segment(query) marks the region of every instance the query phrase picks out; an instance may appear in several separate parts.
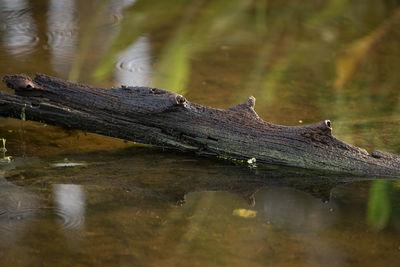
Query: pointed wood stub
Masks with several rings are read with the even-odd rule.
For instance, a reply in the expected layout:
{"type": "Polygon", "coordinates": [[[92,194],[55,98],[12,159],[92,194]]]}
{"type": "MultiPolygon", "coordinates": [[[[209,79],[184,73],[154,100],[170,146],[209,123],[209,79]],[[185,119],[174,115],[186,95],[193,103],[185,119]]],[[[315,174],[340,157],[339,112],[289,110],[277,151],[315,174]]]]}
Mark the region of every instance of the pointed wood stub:
{"type": "Polygon", "coordinates": [[[257,119],[259,118],[258,114],[256,113],[254,109],[255,105],[255,101],[256,101],[255,97],[251,96],[246,100],[246,101],[242,103],[229,108],[229,110],[243,113],[257,119]]]}

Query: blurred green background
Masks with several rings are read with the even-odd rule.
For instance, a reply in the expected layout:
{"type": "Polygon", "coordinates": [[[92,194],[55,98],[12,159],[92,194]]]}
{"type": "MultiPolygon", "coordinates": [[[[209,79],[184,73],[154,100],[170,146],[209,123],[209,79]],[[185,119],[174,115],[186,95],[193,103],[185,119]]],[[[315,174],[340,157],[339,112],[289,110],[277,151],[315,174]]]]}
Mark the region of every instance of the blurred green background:
{"type": "MultiPolygon", "coordinates": [[[[276,124],[299,125],[330,119],[333,124],[333,134],[340,139],[371,151],[377,149],[400,154],[400,0],[288,0],[171,0],[167,1],[145,0],[0,0],[0,74],[25,73],[32,76],[37,72],[105,88],[123,85],[158,87],[183,94],[190,101],[218,108],[227,108],[242,102],[250,95],[256,97],[256,112],[265,120],[276,124]]],[[[249,208],[244,200],[224,192],[199,192],[189,195],[187,204],[181,209],[153,196],[158,189],[170,190],[159,181],[187,178],[188,183],[196,184],[198,172],[205,177],[220,177],[229,164],[213,161],[214,166],[207,160],[143,149],[137,145],[106,137],[0,117],[0,138],[6,138],[7,154],[18,158],[15,162],[0,169],[0,201],[0,233],[13,234],[0,242],[0,261],[5,254],[8,263],[29,262],[34,255],[36,261],[64,259],[64,263],[99,264],[98,258],[108,259],[110,264],[131,263],[138,259],[140,263],[179,263],[206,263],[263,266],[271,259],[278,265],[298,264],[303,265],[389,265],[398,263],[400,245],[397,238],[400,222],[399,181],[380,180],[339,186],[332,191],[330,204],[295,190],[271,187],[259,193],[257,210],[262,217],[252,221],[232,217],[232,210],[249,208]],[[51,210],[59,183],[69,184],[81,195],[80,208],[87,206],[86,220],[89,229],[62,233],[51,211],[24,227],[7,217],[10,211],[43,213],[51,210]],[[78,159],[86,164],[81,169],[49,169],[46,164],[60,159],[68,163],[78,159]],[[69,247],[78,231],[90,245],[87,253],[78,254],[69,247]],[[37,207],[19,211],[30,199],[23,195],[35,196],[37,207]],[[36,166],[36,157],[45,162],[36,166]],[[59,246],[51,245],[56,238],[59,246]],[[43,247],[39,254],[35,247],[43,247]],[[134,188],[133,193],[125,188],[134,188]]],[[[85,215],[80,214],[79,223],[85,227],[85,215]]],[[[13,92],[2,84],[0,91],[13,92]]]]}
{"type": "Polygon", "coordinates": [[[13,1],[2,1],[3,8],[0,49],[4,52],[0,56],[0,74],[24,72],[33,75],[36,71],[102,87],[118,86],[122,84],[133,85],[146,85],[174,91],[185,95],[189,100],[214,107],[225,108],[243,101],[251,94],[257,98],[256,110],[263,119],[278,124],[296,125],[329,119],[333,121],[334,135],[347,142],[370,150],[377,149],[400,153],[400,81],[399,70],[400,48],[400,11],[399,2],[394,0],[374,1],[359,0],[355,1],[338,0],[286,1],[203,0],[141,1],[20,1],[28,6],[24,11],[7,11],[7,3],[13,1]]]}

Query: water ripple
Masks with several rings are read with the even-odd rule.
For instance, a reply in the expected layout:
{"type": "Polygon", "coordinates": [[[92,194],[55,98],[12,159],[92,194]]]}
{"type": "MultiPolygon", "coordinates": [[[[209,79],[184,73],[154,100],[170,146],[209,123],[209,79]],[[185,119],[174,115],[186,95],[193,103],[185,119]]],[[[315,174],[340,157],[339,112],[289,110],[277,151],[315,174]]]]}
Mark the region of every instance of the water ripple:
{"type": "Polygon", "coordinates": [[[150,78],[152,71],[152,62],[153,60],[150,49],[149,41],[147,36],[141,37],[118,56],[118,61],[116,65],[116,79],[119,84],[134,86],[150,86],[150,78]]]}
{"type": "Polygon", "coordinates": [[[147,58],[145,56],[141,58],[140,57],[132,58],[126,58],[120,59],[122,60],[117,63],[117,69],[134,73],[139,73],[137,74],[144,73],[150,73],[149,69],[147,66],[143,66],[143,62],[144,64],[147,60],[147,58]]]}
{"type": "Polygon", "coordinates": [[[53,186],[53,193],[55,204],[54,212],[60,219],[60,224],[64,230],[81,230],[84,228],[85,218],[85,200],[86,202],[85,193],[82,187],[78,185],[68,184],[58,184],[53,186]]]}
{"type": "MultiPolygon", "coordinates": [[[[51,29],[51,30],[47,32],[47,42],[49,47],[56,48],[61,48],[65,47],[65,44],[69,42],[72,38],[73,42],[77,36],[78,32],[77,29],[64,29],[60,28],[62,29],[51,29]]],[[[72,44],[73,47],[76,44],[72,44]]]]}
{"type": "Polygon", "coordinates": [[[135,0],[123,0],[121,1],[115,1],[111,2],[108,8],[108,24],[112,26],[117,25],[121,22],[124,17],[124,13],[123,15],[124,10],[132,5],[137,1],[135,0]]]}
{"type": "Polygon", "coordinates": [[[85,215],[82,213],[73,213],[69,212],[64,209],[57,208],[53,211],[59,219],[59,223],[65,231],[66,230],[78,230],[83,229],[83,228],[85,224],[85,215]]]}
{"type": "Polygon", "coordinates": [[[113,14],[109,14],[109,23],[107,23],[111,26],[114,26],[119,24],[123,18],[123,15],[120,13],[111,13],[113,14]]]}
{"type": "Polygon", "coordinates": [[[39,208],[38,207],[38,203],[35,197],[31,194],[21,189],[17,188],[13,186],[6,185],[5,188],[0,188],[0,234],[1,238],[0,241],[0,245],[6,245],[12,243],[20,234],[25,227],[31,220],[37,216],[39,208]]]}
{"type": "Polygon", "coordinates": [[[37,29],[32,17],[31,13],[29,9],[21,9],[17,10],[2,12],[5,18],[3,22],[3,38],[4,44],[8,53],[15,55],[24,55],[32,53],[37,47],[39,41],[39,37],[37,33],[37,29]]]}

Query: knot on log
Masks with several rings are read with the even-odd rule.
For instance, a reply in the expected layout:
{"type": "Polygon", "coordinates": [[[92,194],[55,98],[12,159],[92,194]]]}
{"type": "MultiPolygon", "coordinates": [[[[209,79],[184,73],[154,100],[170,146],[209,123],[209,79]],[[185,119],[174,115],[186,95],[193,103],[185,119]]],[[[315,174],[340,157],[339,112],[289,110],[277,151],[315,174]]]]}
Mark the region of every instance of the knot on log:
{"type": "Polygon", "coordinates": [[[329,120],[325,120],[308,126],[302,127],[302,132],[301,134],[302,136],[310,139],[310,141],[316,141],[320,143],[328,144],[332,139],[333,138],[332,133],[332,124],[329,120]]]}
{"type": "Polygon", "coordinates": [[[15,75],[7,75],[3,76],[2,80],[9,88],[14,89],[16,94],[18,95],[32,97],[37,97],[42,95],[41,91],[44,89],[33,80],[29,77],[23,74],[17,74],[15,75]]]}
{"type": "Polygon", "coordinates": [[[17,91],[23,90],[26,89],[28,90],[34,87],[35,87],[35,83],[33,82],[31,78],[23,74],[18,74],[14,75],[7,75],[3,76],[2,80],[7,86],[8,87],[17,91]]]}
{"type": "Polygon", "coordinates": [[[183,104],[187,101],[186,98],[181,95],[177,95],[175,98],[176,102],[176,105],[185,105],[183,104]]]}
{"type": "Polygon", "coordinates": [[[327,128],[331,130],[329,131],[332,131],[332,128],[330,120],[325,120],[324,123],[327,128]]]}
{"type": "Polygon", "coordinates": [[[330,120],[325,120],[305,127],[306,129],[311,131],[313,132],[317,132],[329,135],[331,135],[332,131],[332,124],[330,120]]]}
{"type": "Polygon", "coordinates": [[[123,107],[135,112],[146,114],[155,114],[165,112],[170,112],[178,110],[180,108],[185,108],[188,102],[184,96],[175,93],[156,88],[142,87],[121,87],[126,90],[121,95],[120,88],[112,89],[113,96],[116,96],[119,100],[123,107]]]}

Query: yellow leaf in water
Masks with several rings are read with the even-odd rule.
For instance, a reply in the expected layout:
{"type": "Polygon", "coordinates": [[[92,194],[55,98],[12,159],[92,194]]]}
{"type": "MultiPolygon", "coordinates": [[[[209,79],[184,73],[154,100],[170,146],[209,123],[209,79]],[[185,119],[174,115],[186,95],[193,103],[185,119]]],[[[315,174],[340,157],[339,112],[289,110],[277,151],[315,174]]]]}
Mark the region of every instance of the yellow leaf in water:
{"type": "Polygon", "coordinates": [[[232,215],[244,218],[252,218],[256,217],[257,213],[257,211],[245,209],[237,209],[233,210],[233,211],[232,215]]]}

